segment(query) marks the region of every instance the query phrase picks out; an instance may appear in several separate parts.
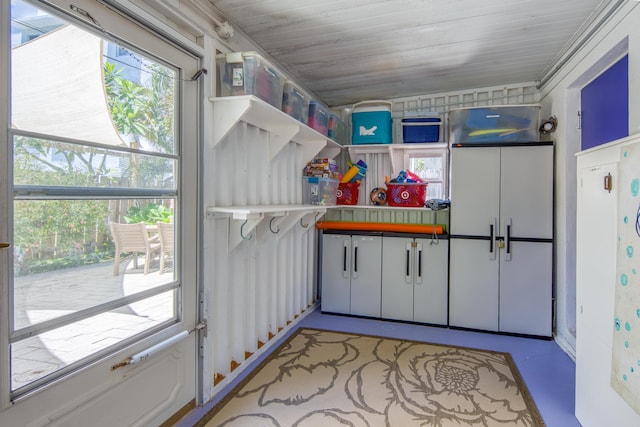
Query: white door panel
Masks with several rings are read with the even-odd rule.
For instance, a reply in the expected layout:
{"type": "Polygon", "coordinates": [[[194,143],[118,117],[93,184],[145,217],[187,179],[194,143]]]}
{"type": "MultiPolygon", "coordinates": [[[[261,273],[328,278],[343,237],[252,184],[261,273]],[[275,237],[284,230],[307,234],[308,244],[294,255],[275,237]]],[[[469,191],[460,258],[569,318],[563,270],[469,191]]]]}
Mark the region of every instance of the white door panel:
{"type": "Polygon", "coordinates": [[[494,331],[499,330],[498,313],[499,292],[498,285],[498,274],[499,264],[497,260],[490,259],[488,252],[489,240],[451,239],[450,244],[450,271],[449,275],[450,293],[449,308],[450,306],[449,321],[450,325],[461,327],[494,331]]]}
{"type": "Polygon", "coordinates": [[[506,226],[511,220],[511,236],[525,238],[552,238],[553,228],[553,146],[545,145],[543,146],[509,147],[501,147],[500,218],[499,235],[506,236],[506,226]]]}
{"type": "Polygon", "coordinates": [[[351,297],[350,314],[375,317],[380,317],[381,295],[381,264],[380,260],[382,249],[382,237],[378,236],[359,236],[353,235],[352,240],[351,281],[351,297]]]}
{"type": "Polygon", "coordinates": [[[416,281],[413,298],[414,304],[414,321],[433,324],[446,325],[448,309],[448,240],[440,240],[433,244],[431,239],[416,239],[418,246],[416,250],[416,281]],[[421,250],[421,256],[418,255],[421,250]]]}
{"type": "Polygon", "coordinates": [[[552,332],[552,243],[525,242],[511,242],[511,260],[505,260],[504,252],[500,252],[500,295],[499,299],[500,315],[500,331],[550,337],[552,332]]]}
{"type": "Polygon", "coordinates": [[[414,240],[411,238],[395,237],[384,237],[382,257],[383,262],[382,273],[382,291],[381,314],[383,318],[412,321],[414,313],[413,312],[414,284],[412,270],[412,266],[413,262],[412,257],[413,249],[411,244],[414,240]]]}
{"type": "Polygon", "coordinates": [[[466,148],[452,148],[451,189],[451,233],[457,235],[489,236],[490,231],[490,225],[497,221],[499,214],[500,164],[500,147],[464,147],[466,148]]]}
{"type": "Polygon", "coordinates": [[[351,237],[347,235],[323,234],[322,243],[322,294],[321,305],[322,311],[338,313],[349,313],[350,307],[350,298],[351,290],[350,286],[351,258],[352,251],[351,246],[351,237]]]}
{"type": "MultiPolygon", "coordinates": [[[[108,43],[120,43],[120,52],[133,59],[132,64],[152,64],[171,71],[166,77],[174,82],[171,99],[175,110],[175,129],[167,135],[175,149],[159,150],[146,157],[132,144],[123,155],[122,145],[114,144],[121,161],[109,164],[114,182],[118,172],[151,157],[158,165],[169,158],[175,167],[166,173],[167,182],[175,183],[175,193],[157,198],[171,199],[175,229],[172,268],[161,272],[156,264],[150,274],[113,274],[113,263],[106,263],[109,271],[99,276],[86,273],[75,275],[77,287],[62,303],[71,305],[76,300],[86,305],[75,310],[50,304],[32,309],[38,293],[29,294],[27,315],[39,315],[25,318],[33,322],[33,339],[26,336],[29,332],[20,324],[22,311],[16,310],[11,320],[9,306],[18,306],[19,299],[11,300],[4,292],[0,311],[2,330],[0,334],[0,425],[158,425],[195,398],[198,390],[196,364],[197,333],[187,334],[197,323],[199,194],[198,173],[200,84],[188,80],[200,66],[200,60],[136,23],[94,1],[86,0],[69,1],[51,0],[60,10],[48,9],[37,1],[14,8],[22,13],[29,8],[40,8],[40,17],[65,11],[84,11],[71,16],[59,15],[61,22],[73,22],[81,32],[91,33],[93,38],[105,38],[106,31],[116,36],[107,36],[108,43]],[[105,328],[114,334],[103,336],[99,354],[91,345],[68,347],[76,359],[62,360],[65,354],[59,353],[62,364],[53,368],[49,377],[41,375],[38,380],[20,388],[13,385],[11,371],[18,374],[25,366],[18,364],[15,349],[23,343],[40,345],[39,354],[54,353],[52,346],[67,329],[78,326],[79,334],[90,334],[93,327],[105,328]],[[176,336],[182,338],[139,362],[111,369],[133,355],[176,336]],[[171,299],[169,314],[159,320],[144,315],[145,310],[170,294],[171,299]],[[101,290],[117,292],[96,303],[90,299],[101,296],[97,285],[85,294],[83,288],[114,277],[120,281],[116,287],[101,290]],[[153,276],[158,276],[160,284],[131,290],[130,285],[140,286],[153,276]],[[145,289],[148,294],[130,303],[125,297],[145,289]],[[124,330],[135,322],[147,325],[128,334],[124,330]],[[47,321],[51,328],[38,328],[47,321]]],[[[113,150],[92,138],[64,140],[66,132],[62,122],[41,139],[49,145],[52,141],[58,151],[48,160],[55,162],[67,153],[68,159],[80,154],[100,156],[101,150],[113,150]]],[[[44,180],[35,184],[19,182],[18,168],[3,168],[0,183],[0,193],[14,195],[14,201],[4,201],[3,206],[54,204],[56,199],[21,198],[11,185],[33,184],[50,190],[53,182],[44,180]]],[[[32,138],[21,128],[5,129],[13,123],[3,123],[0,158],[3,164],[10,164],[11,157],[6,148],[32,138]]],[[[76,198],[58,198],[75,206],[88,202],[107,200],[94,195],[111,181],[105,180],[94,185],[78,184],[77,188],[90,190],[76,198]]],[[[8,251],[2,254],[0,288],[13,290],[19,275],[10,273],[15,263],[7,255],[8,251]]],[[[29,235],[17,226],[10,209],[0,215],[0,236],[29,235]]],[[[121,183],[146,196],[146,188],[141,174],[121,183]]],[[[1,99],[8,99],[8,86],[21,82],[2,72],[1,99]]],[[[8,33],[11,2],[1,2],[0,18],[8,33]]],[[[6,37],[0,35],[2,64],[8,64],[9,44],[6,37]]],[[[69,272],[70,268],[44,273],[54,282],[69,272]]],[[[129,200],[119,192],[124,187],[113,184],[114,199],[129,200]]],[[[7,103],[3,102],[0,111],[1,117],[8,117],[7,103]]],[[[90,70],[102,78],[100,63],[90,70]]],[[[58,24],[56,19],[35,20],[39,22],[58,24]]],[[[91,243],[92,232],[89,228],[85,242],[91,243]]],[[[62,190],[73,192],[77,186],[69,185],[62,190]]],[[[19,22],[35,16],[26,13],[19,22]]],[[[78,61],[75,66],[80,68],[86,63],[78,61]]],[[[31,373],[36,373],[35,365],[29,367],[31,373]]],[[[64,31],[51,31],[59,37],[64,31]]],[[[75,93],[81,101],[83,91],[75,93]]],[[[86,247],[79,243],[78,252],[86,247]]],[[[40,295],[44,303],[48,295],[40,295]]],[[[99,49],[96,58],[102,59],[99,49]]],[[[117,209],[110,205],[110,213],[117,209]]],[[[73,338],[65,333],[64,339],[73,338]]]]}

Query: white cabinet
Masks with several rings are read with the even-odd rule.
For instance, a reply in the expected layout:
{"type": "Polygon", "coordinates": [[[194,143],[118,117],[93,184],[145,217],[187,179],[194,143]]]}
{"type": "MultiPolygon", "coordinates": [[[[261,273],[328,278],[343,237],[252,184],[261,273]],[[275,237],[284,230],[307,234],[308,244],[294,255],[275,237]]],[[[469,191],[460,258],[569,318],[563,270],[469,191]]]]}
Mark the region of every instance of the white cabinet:
{"type": "Polygon", "coordinates": [[[321,309],[325,312],[348,314],[373,317],[380,317],[381,291],[381,264],[382,236],[335,234],[324,233],[322,239],[322,256],[321,279],[322,286],[321,309]]]}
{"type": "Polygon", "coordinates": [[[534,145],[506,146],[457,146],[452,149],[450,265],[450,326],[550,337],[552,333],[553,194],[553,145],[538,142],[534,145]]]}
{"type": "Polygon", "coordinates": [[[448,244],[447,239],[437,239],[406,237],[390,237],[384,236],[382,246],[382,297],[381,316],[384,318],[442,325],[447,325],[447,304],[448,282],[447,278],[448,244]]]}
{"type": "Polygon", "coordinates": [[[605,425],[626,426],[640,426],[640,416],[611,388],[612,352],[613,348],[617,237],[617,211],[618,201],[616,196],[621,188],[618,164],[622,147],[630,143],[640,143],[640,137],[634,136],[589,150],[578,155],[577,176],[576,269],[576,395],[575,414],[583,427],[596,427],[605,425]],[[604,188],[605,178],[610,177],[613,187],[611,191],[604,188]]]}

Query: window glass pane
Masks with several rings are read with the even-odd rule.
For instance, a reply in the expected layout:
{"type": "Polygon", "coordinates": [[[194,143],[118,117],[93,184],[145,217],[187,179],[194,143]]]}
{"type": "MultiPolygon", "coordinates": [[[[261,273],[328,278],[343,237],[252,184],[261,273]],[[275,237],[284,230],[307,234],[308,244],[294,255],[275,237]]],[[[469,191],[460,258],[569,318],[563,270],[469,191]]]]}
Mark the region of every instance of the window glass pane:
{"type": "Polygon", "coordinates": [[[175,153],[175,110],[174,106],[177,72],[125,47],[104,40],[80,28],[66,23],[22,2],[12,1],[12,24],[11,83],[12,87],[11,122],[14,129],[97,143],[165,153],[175,153]]]}
{"type": "MultiPolygon", "coordinates": [[[[174,308],[175,290],[171,290],[139,302],[72,323],[63,327],[42,333],[11,344],[11,390],[14,391],[83,359],[110,346],[114,345],[174,318],[175,314],[174,308]]],[[[83,292],[73,297],[78,300],[89,292],[83,292]]],[[[49,296],[42,296],[44,301],[49,296]]]]}
{"type": "Polygon", "coordinates": [[[174,281],[175,273],[173,266],[175,239],[173,229],[174,199],[151,200],[24,200],[15,202],[14,275],[14,328],[18,329],[121,298],[174,281]],[[143,236],[139,231],[115,231],[119,237],[114,236],[110,223],[132,224],[144,222],[143,230],[148,236],[143,236]],[[115,238],[121,239],[121,251],[117,275],[115,269],[116,260],[115,247],[115,238]],[[165,234],[166,239],[161,242],[158,222],[167,223],[170,232],[165,234]],[[150,261],[144,251],[146,247],[150,248],[150,261]],[[150,269],[144,273],[147,261],[150,269]]]}
{"type": "Polygon", "coordinates": [[[94,187],[165,189],[174,190],[176,186],[175,180],[176,160],[168,158],[59,142],[16,136],[14,140],[14,185],[20,185],[94,187]]]}
{"type": "Polygon", "coordinates": [[[14,268],[9,290],[11,303],[7,328],[11,353],[11,389],[19,394],[62,375],[110,351],[175,322],[181,310],[176,297],[180,275],[175,263],[178,222],[179,152],[178,70],[162,63],[126,44],[104,39],[20,0],[11,0],[11,129],[13,163],[7,180],[14,185],[12,216],[14,268]]]}
{"type": "Polygon", "coordinates": [[[435,156],[432,154],[424,154],[420,155],[416,154],[409,157],[409,169],[416,174],[426,182],[428,182],[427,191],[427,199],[442,199],[446,197],[444,193],[444,177],[445,173],[444,164],[445,159],[444,155],[435,156]]]}
{"type": "Polygon", "coordinates": [[[442,179],[443,173],[443,161],[442,157],[434,157],[427,156],[423,157],[410,157],[410,170],[419,176],[424,179],[442,179]]]}

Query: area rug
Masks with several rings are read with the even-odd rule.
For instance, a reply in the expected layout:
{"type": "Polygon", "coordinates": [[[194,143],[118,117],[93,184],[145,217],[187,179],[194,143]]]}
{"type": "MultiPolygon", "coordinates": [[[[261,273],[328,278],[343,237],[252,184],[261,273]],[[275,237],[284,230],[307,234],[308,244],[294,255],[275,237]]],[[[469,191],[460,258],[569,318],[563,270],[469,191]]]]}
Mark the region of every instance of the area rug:
{"type": "Polygon", "coordinates": [[[506,353],[404,340],[300,328],[266,360],[202,419],[199,424],[208,427],[304,427],[319,426],[388,427],[435,426],[442,427],[492,426],[537,427],[545,425],[510,355],[506,353]]]}

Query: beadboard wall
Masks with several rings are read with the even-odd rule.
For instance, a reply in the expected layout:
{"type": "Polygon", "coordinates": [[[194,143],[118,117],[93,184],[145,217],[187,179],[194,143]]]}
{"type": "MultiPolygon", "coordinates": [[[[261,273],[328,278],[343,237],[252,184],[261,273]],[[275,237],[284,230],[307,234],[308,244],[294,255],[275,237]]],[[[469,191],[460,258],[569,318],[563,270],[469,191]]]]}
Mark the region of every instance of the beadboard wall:
{"type": "MultiPolygon", "coordinates": [[[[204,283],[201,308],[209,324],[208,335],[201,350],[204,355],[203,377],[205,401],[213,396],[241,372],[278,337],[294,326],[317,301],[319,293],[317,287],[317,233],[314,226],[300,222],[283,234],[273,233],[268,220],[263,221],[235,246],[229,246],[232,218],[228,215],[217,215],[208,213],[203,228],[203,279],[204,283]]],[[[270,132],[240,121],[218,144],[205,140],[203,164],[204,168],[203,199],[205,208],[212,206],[290,205],[302,203],[302,168],[310,159],[303,158],[303,147],[294,143],[288,144],[271,159],[269,149],[270,132]]],[[[536,103],[540,94],[532,83],[525,84],[393,99],[394,134],[396,142],[401,141],[400,119],[406,114],[428,111],[440,113],[444,121],[440,141],[446,142],[446,112],[454,108],[479,106],[536,103]]],[[[378,155],[368,161],[371,174],[390,175],[389,155],[378,155]]],[[[350,125],[350,106],[333,110],[340,113],[346,123],[350,125]]],[[[349,155],[343,150],[342,159],[349,155]]],[[[212,117],[214,127],[216,118],[212,117]]]]}

